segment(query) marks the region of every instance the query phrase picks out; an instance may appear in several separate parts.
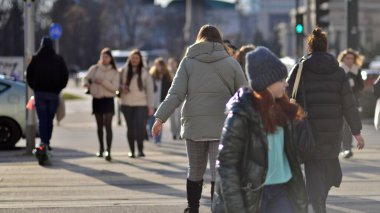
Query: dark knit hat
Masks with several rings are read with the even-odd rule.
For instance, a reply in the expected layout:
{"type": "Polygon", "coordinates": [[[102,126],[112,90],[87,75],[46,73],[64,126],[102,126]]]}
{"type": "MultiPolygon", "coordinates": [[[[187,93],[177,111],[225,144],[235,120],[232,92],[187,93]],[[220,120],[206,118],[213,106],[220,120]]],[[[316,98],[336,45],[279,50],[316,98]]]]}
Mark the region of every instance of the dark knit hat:
{"type": "Polygon", "coordinates": [[[246,58],[246,73],[253,89],[253,90],[257,91],[261,91],[267,89],[265,88],[276,82],[287,77],[288,73],[286,68],[284,64],[267,48],[262,46],[258,46],[255,50],[247,53],[246,58]]]}

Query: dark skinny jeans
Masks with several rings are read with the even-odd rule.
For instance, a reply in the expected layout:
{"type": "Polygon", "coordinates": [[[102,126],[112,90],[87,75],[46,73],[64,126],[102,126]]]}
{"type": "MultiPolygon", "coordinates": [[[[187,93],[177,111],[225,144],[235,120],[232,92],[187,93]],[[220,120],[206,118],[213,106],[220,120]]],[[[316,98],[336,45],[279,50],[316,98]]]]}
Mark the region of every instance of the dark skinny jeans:
{"type": "Polygon", "coordinates": [[[59,94],[57,93],[45,92],[40,92],[36,91],[35,94],[35,105],[38,118],[39,126],[39,134],[42,143],[49,146],[52,135],[53,127],[53,122],[58,105],[59,101],[59,94]]]}
{"type": "Polygon", "coordinates": [[[135,141],[137,142],[138,150],[139,153],[143,153],[143,142],[145,138],[146,134],[146,126],[148,114],[146,106],[135,106],[131,107],[131,106],[122,105],[121,110],[125,118],[127,125],[127,137],[130,148],[131,153],[135,155],[135,141]]]}

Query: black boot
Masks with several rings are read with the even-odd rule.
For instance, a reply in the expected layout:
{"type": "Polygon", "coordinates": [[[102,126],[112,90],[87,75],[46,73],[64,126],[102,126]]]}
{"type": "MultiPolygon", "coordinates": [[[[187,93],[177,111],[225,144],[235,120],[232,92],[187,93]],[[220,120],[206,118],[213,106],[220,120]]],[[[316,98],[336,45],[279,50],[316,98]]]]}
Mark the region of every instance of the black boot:
{"type": "Polygon", "coordinates": [[[96,156],[99,157],[103,157],[104,147],[103,142],[99,142],[99,146],[100,144],[99,148],[99,152],[96,153],[96,156]]]}
{"type": "Polygon", "coordinates": [[[133,140],[129,138],[128,139],[129,146],[130,148],[130,153],[129,151],[128,155],[130,158],[135,158],[135,144],[134,140],[133,140]]]}
{"type": "Polygon", "coordinates": [[[203,180],[199,181],[191,181],[187,179],[187,185],[186,183],[187,193],[188,206],[185,210],[184,213],[199,213],[199,202],[201,197],[203,184],[203,180]]]}
{"type": "Polygon", "coordinates": [[[111,161],[112,160],[111,155],[110,149],[107,149],[107,151],[105,155],[105,159],[108,161],[111,161]]]}
{"type": "Polygon", "coordinates": [[[213,181],[211,181],[211,203],[213,200],[214,190],[215,182],[213,181]]]}
{"type": "Polygon", "coordinates": [[[144,148],[143,143],[145,141],[141,140],[137,140],[138,151],[138,155],[136,156],[141,157],[145,157],[145,155],[143,151],[144,148]]]}

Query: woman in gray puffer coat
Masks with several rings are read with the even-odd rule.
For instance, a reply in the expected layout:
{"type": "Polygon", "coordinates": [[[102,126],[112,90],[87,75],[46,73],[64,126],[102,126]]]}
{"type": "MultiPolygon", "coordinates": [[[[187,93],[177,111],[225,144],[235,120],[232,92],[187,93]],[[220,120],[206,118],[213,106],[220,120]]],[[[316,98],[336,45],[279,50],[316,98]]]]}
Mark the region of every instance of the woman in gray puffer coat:
{"type": "MultiPolygon", "coordinates": [[[[208,158],[210,163],[211,177],[212,184],[215,178],[215,165],[220,136],[225,118],[224,109],[227,102],[239,88],[247,84],[239,63],[228,54],[224,46],[220,32],[216,27],[209,25],[205,25],[200,30],[198,34],[196,43],[189,47],[185,57],[181,61],[168,94],[155,113],[156,120],[152,130],[153,137],[162,131],[162,125],[170,116],[179,105],[184,101],[181,113],[181,137],[186,140],[186,147],[189,164],[186,187],[187,193],[188,207],[185,212],[195,213],[199,212],[199,201],[201,197],[203,181],[203,176],[206,169],[208,158]]],[[[210,190],[213,191],[213,183],[210,190]]]]}
{"type": "Polygon", "coordinates": [[[296,105],[291,103],[285,94],[287,70],[274,54],[264,47],[258,47],[253,51],[248,53],[246,63],[246,71],[253,89],[245,88],[239,90],[227,105],[228,115],[223,130],[217,166],[216,192],[212,206],[212,213],[233,213],[237,212],[242,213],[300,213],[307,212],[307,198],[305,186],[296,147],[296,137],[293,130],[293,122],[302,119],[303,115],[302,109],[296,105]]]}

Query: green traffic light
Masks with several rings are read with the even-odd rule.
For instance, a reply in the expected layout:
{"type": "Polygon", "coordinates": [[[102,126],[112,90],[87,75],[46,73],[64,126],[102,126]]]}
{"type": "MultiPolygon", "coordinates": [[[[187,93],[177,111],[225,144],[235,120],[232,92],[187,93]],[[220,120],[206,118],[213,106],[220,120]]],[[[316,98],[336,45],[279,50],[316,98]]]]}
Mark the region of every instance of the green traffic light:
{"type": "Polygon", "coordinates": [[[301,24],[297,24],[296,27],[296,33],[298,34],[302,34],[303,32],[303,25],[301,24]]]}

